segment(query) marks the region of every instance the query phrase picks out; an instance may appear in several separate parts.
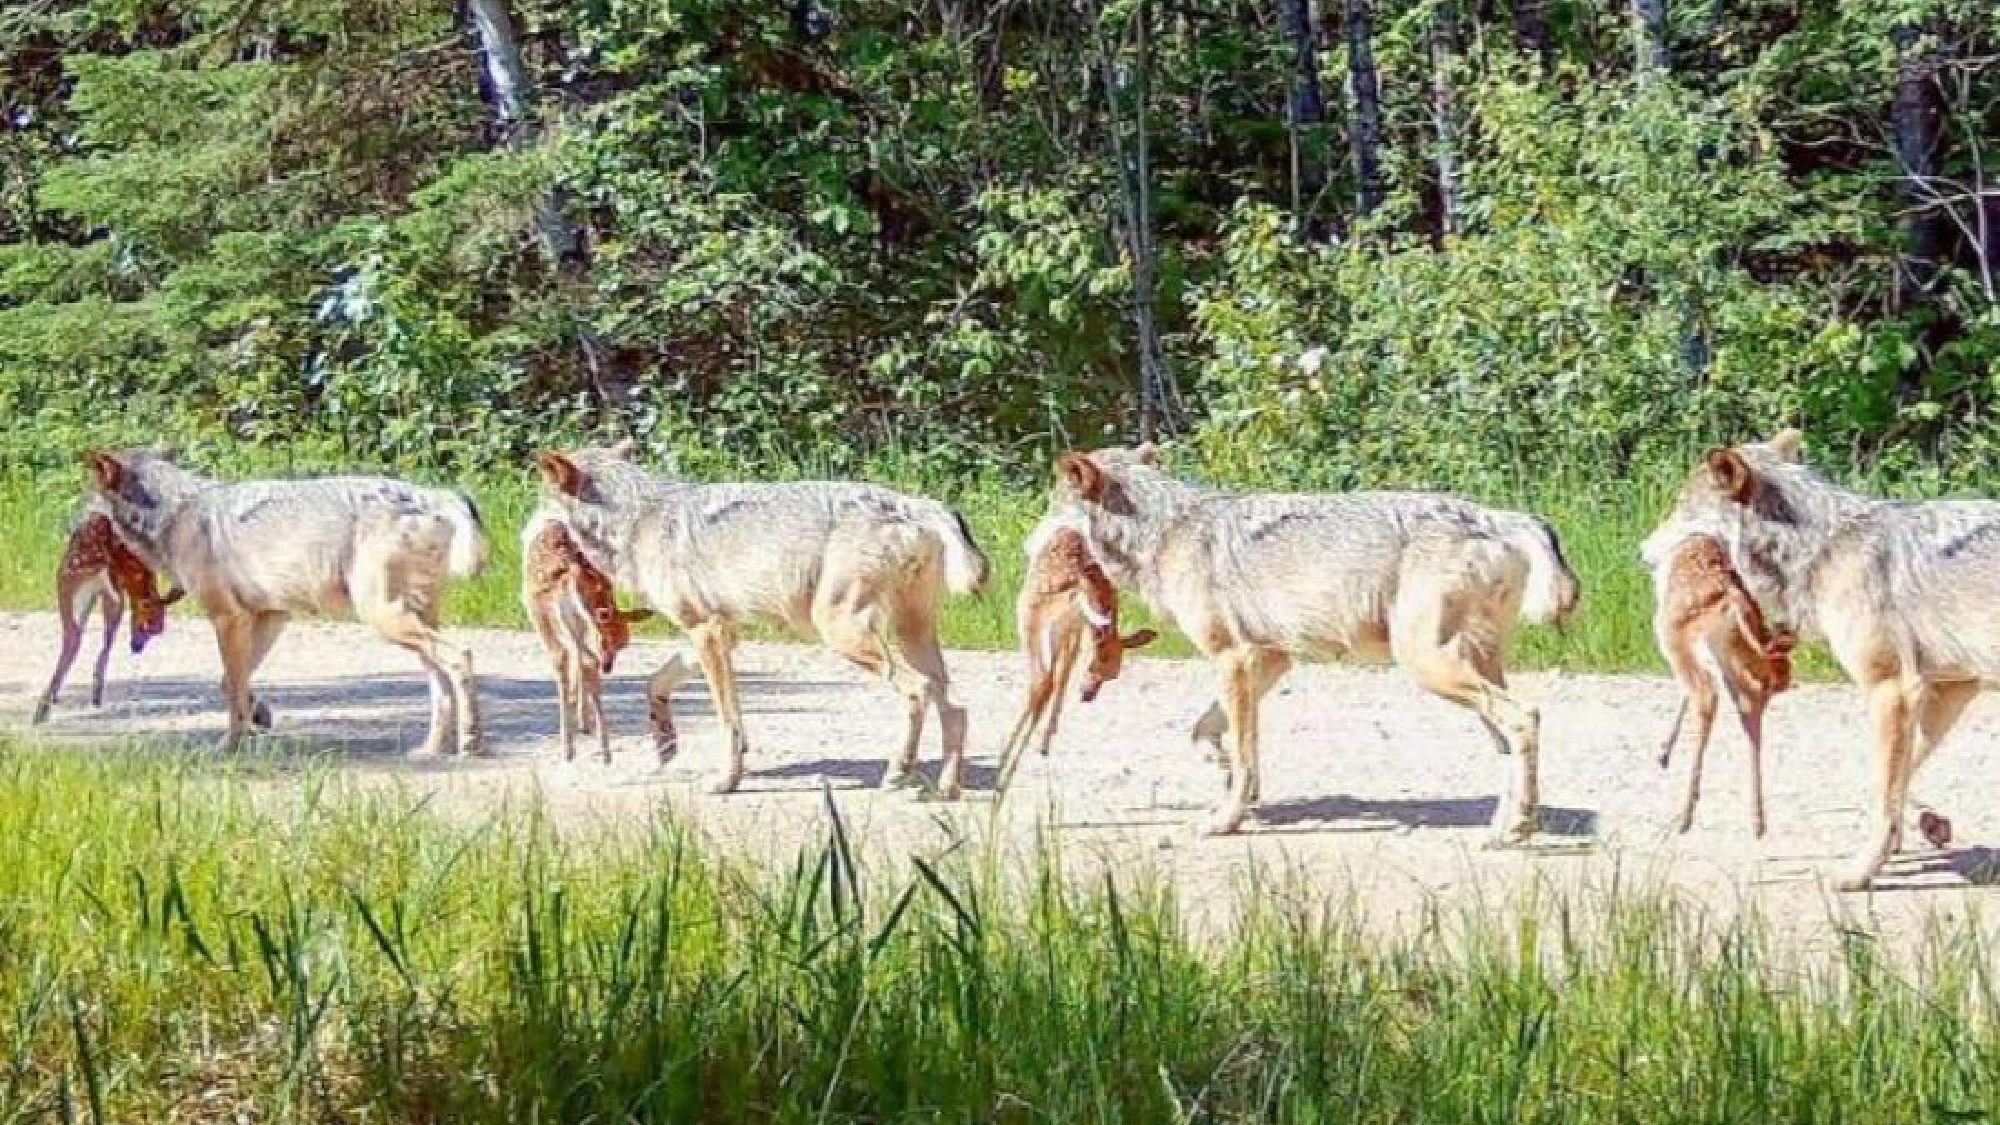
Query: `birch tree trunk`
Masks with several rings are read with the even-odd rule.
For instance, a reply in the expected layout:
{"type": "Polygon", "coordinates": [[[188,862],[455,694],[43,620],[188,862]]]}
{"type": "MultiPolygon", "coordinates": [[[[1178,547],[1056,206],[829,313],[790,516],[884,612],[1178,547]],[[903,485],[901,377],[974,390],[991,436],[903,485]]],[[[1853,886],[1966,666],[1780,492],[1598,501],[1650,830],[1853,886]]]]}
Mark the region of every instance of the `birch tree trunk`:
{"type": "Polygon", "coordinates": [[[1432,17],[1428,42],[1431,73],[1431,111],[1435,133],[1435,166],[1438,190],[1438,214],[1437,229],[1440,242],[1460,232],[1460,199],[1457,159],[1459,141],[1456,104],[1452,73],[1457,47],[1456,13],[1450,0],[1439,0],[1432,17]]]}

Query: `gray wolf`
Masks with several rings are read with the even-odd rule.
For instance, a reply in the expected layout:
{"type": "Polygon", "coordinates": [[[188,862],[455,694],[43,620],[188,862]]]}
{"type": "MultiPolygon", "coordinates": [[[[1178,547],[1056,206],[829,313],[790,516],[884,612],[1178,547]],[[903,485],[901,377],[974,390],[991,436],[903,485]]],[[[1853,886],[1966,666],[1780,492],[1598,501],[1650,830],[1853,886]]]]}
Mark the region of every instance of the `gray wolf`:
{"type": "Polygon", "coordinates": [[[1455,497],[1428,493],[1238,494],[1201,487],[1167,475],[1151,445],[1066,454],[1058,460],[1054,505],[1073,510],[1085,521],[1094,555],[1119,584],[1134,589],[1213,661],[1220,677],[1219,698],[1194,726],[1193,737],[1220,752],[1223,736],[1233,732],[1230,791],[1204,827],[1209,834],[1235,833],[1260,795],[1258,705],[1297,657],[1391,658],[1423,687],[1477,714],[1499,750],[1517,763],[1508,793],[1497,803],[1494,830],[1507,839],[1526,838],[1537,826],[1539,714],[1508,691],[1503,664],[1505,644],[1517,616],[1557,622],[1574,608],[1579,590],[1552,529],[1537,517],[1485,508],[1455,497]]]}
{"type": "Polygon", "coordinates": [[[574,760],[576,732],[598,735],[602,761],[611,761],[610,735],[602,713],[603,677],[613,671],[617,656],[631,641],[630,625],[653,617],[652,610],[623,610],[617,606],[610,578],[587,560],[562,522],[542,515],[530,519],[522,532],[522,577],[520,595],[523,607],[554,669],[558,692],[559,732],[566,760],[574,760]]]}
{"type": "Polygon", "coordinates": [[[1092,650],[1080,696],[1085,702],[1093,700],[1103,685],[1119,676],[1125,651],[1150,644],[1157,636],[1150,628],[1121,634],[1118,624],[1119,602],[1114,584],[1091,554],[1084,534],[1074,527],[1046,525],[1031,535],[1026,547],[1031,562],[1018,592],[1016,610],[1017,632],[1028,669],[1027,697],[1002,755],[998,788],[1006,790],[1021,753],[1040,728],[1039,752],[1046,757],[1058,724],[1063,700],[1088,626],[1092,650]]]}
{"type": "Polygon", "coordinates": [[[1657,760],[1662,769],[1668,765],[1691,701],[1695,715],[1693,755],[1677,826],[1683,834],[1691,829],[1699,796],[1703,764],[1717,707],[1719,690],[1728,692],[1749,743],[1753,834],[1761,839],[1766,830],[1762,764],[1762,719],[1771,697],[1791,687],[1792,635],[1768,628],[1762,613],[1731,565],[1725,545],[1712,535],[1690,535],[1656,570],[1655,637],[1685,695],[1657,760]]]}
{"type": "Polygon", "coordinates": [[[656,475],[628,461],[626,447],[537,454],[545,508],[567,523],[588,556],[625,588],[642,591],[650,605],[687,632],[725,729],[728,757],[712,791],[730,793],[741,783],[747,749],[732,655],[741,622],[766,619],[818,638],[831,650],[890,683],[907,701],[907,726],[883,782],[888,787],[923,786],[915,761],[927,709],[938,711],[945,751],[939,794],[954,799],[962,788],[966,712],[948,700],[949,678],[936,632],[944,592],[973,593],[985,582],[988,566],[960,516],[940,503],[858,483],[698,484],[656,475]]]}
{"type": "Polygon", "coordinates": [[[1691,473],[1663,521],[1641,551],[1652,555],[1689,532],[1724,528],[1736,549],[1735,564],[1747,587],[1771,617],[1803,636],[1823,637],[1843,670],[1863,691],[1870,715],[1874,757],[1867,833],[1857,852],[1835,879],[1839,890],[1866,889],[1903,842],[1903,818],[1913,778],[1985,683],[2000,676],[2000,503],[1988,500],[1890,501],[1868,497],[1838,486],[1803,464],[1801,432],[1788,428],[1767,441],[1711,449],[1691,473]]]}
{"type": "Polygon", "coordinates": [[[87,454],[96,502],[115,524],[119,535],[148,563],[171,574],[211,618],[221,653],[229,725],[222,746],[232,750],[265,710],[251,693],[250,679],[293,613],[351,614],[419,659],[430,681],[431,718],[422,753],[442,753],[452,738],[459,753],[476,754],[484,749],[470,652],[439,634],[438,616],[447,579],[475,575],[486,563],[486,541],[477,512],[465,495],[374,476],[228,482],[197,475],[156,451],[87,454]]]}
{"type": "Polygon", "coordinates": [[[118,538],[108,516],[92,511],[73,529],[58,567],[56,587],[62,637],[57,665],[32,717],[31,724],[44,722],[80,649],[83,632],[95,606],[102,606],[104,627],[103,640],[94,665],[90,702],[93,707],[101,706],[109,659],[126,607],[132,610],[130,645],[133,655],[141,654],[150,640],[165,631],[166,609],[185,595],[178,587],[161,594],[153,570],[118,538]]]}

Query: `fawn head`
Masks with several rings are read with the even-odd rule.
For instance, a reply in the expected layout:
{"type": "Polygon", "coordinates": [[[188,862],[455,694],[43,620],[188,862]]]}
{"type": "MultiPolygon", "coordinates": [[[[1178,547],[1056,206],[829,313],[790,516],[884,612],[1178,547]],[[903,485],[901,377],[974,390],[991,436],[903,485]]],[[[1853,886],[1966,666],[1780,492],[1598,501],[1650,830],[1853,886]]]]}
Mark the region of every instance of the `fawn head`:
{"type": "Polygon", "coordinates": [[[1117,607],[1114,600],[1108,607],[1093,605],[1089,597],[1079,594],[1077,604],[1089,627],[1091,636],[1091,655],[1081,692],[1083,702],[1093,701],[1103,685],[1121,675],[1124,651],[1152,643],[1158,635],[1151,629],[1141,629],[1128,634],[1120,634],[1117,624],[1117,607]]]}
{"type": "Polygon", "coordinates": [[[630,644],[631,624],[651,619],[655,611],[648,609],[623,610],[617,606],[611,581],[593,567],[584,566],[577,569],[574,579],[577,594],[597,633],[601,672],[612,673],[618,653],[630,644]]]}
{"type": "Polygon", "coordinates": [[[130,648],[133,654],[140,654],[151,639],[164,632],[166,625],[166,608],[182,599],[186,592],[176,585],[163,594],[158,590],[155,573],[132,552],[121,545],[115,545],[110,553],[109,564],[111,581],[125,599],[131,612],[130,648]]]}

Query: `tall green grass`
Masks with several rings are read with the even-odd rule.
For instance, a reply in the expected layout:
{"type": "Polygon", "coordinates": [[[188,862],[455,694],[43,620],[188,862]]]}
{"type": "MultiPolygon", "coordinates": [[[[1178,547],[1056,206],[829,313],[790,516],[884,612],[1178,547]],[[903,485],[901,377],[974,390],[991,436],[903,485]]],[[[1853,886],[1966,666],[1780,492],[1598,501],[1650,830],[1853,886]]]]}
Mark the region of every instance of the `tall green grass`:
{"type": "Polygon", "coordinates": [[[1371,938],[1345,909],[1288,893],[1254,896],[1218,939],[1191,935],[1166,887],[1129,874],[1068,883],[1046,853],[1006,866],[970,844],[888,869],[859,863],[836,821],[795,816],[800,858],[789,871],[760,874],[724,863],[667,815],[631,833],[559,834],[532,805],[500,810],[480,824],[442,818],[406,795],[349,793],[312,775],[233,773],[137,745],[62,752],[0,742],[0,1123],[283,1120],[402,1122],[1242,1122],[1962,1122],[2000,1114],[2000,1043],[1990,951],[1944,928],[1913,963],[1894,970],[1857,934],[1842,956],[1795,962],[1750,920],[1721,924],[1668,900],[1605,894],[1447,918],[1408,938],[1371,938]]]}

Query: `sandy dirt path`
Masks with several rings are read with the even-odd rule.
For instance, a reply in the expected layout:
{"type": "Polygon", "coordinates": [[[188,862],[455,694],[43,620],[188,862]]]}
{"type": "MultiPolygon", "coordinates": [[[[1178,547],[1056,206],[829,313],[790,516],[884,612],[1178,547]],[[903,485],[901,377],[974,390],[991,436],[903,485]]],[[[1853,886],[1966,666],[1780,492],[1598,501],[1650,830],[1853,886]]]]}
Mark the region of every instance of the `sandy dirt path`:
{"type": "MultiPolygon", "coordinates": [[[[1582,887],[1660,883],[1729,913],[1750,903],[1807,947],[1827,945],[1840,927],[1857,923],[1911,940],[1927,916],[1974,917],[1992,931],[2000,911],[1983,905],[2000,881],[2000,780],[2000,703],[1984,697],[1917,781],[1915,796],[1951,815],[1957,836],[1949,851],[1920,848],[1898,858],[1878,893],[1835,896],[1825,881],[1858,838],[1866,778],[1861,705],[1845,685],[1807,685],[1777,700],[1768,721],[1767,782],[1772,834],[1760,843],[1749,836],[1742,736],[1719,720],[1697,829],[1683,837],[1667,830],[1686,763],[1661,771],[1653,758],[1678,700],[1670,681],[1651,677],[1523,675],[1518,688],[1544,710],[1544,833],[1525,849],[1482,850],[1503,764],[1471,717],[1418,691],[1393,670],[1309,666],[1292,672],[1266,704],[1264,803],[1241,838],[1197,841],[1191,829],[1220,791],[1219,772],[1190,748],[1185,732],[1210,696],[1210,674],[1202,663],[1135,659],[1094,704],[1070,702],[1053,757],[1026,761],[997,830],[1017,843],[1054,824],[1068,862],[1154,870],[1172,878],[1193,910],[1218,910],[1260,872],[1287,875],[1313,891],[1352,898],[1375,923],[1410,924],[1431,904],[1511,900],[1528,884],[1582,887]]],[[[282,735],[316,745],[354,777],[393,779],[465,808],[488,808],[504,795],[537,792],[567,822],[591,824],[646,815],[666,800],[717,837],[758,857],[790,858],[824,831],[823,785],[866,846],[891,855],[930,851],[995,830],[990,792],[996,754],[1020,703],[1021,665],[1011,654],[952,652],[954,694],[972,714],[970,797],[950,807],[874,790],[900,722],[901,701],[837,659],[803,646],[747,645],[740,654],[752,770],[739,795],[711,797],[701,787],[719,761],[719,731],[698,678],[676,694],[684,751],[668,768],[655,767],[645,735],[644,676],[667,656],[669,641],[639,641],[606,691],[618,754],[613,764],[562,764],[554,733],[554,689],[532,635],[501,631],[462,633],[475,646],[493,758],[479,761],[406,762],[428,716],[422,680],[411,659],[351,625],[298,624],[285,634],[258,679],[282,735]]],[[[182,619],[139,660],[119,648],[104,709],[83,707],[90,652],[44,732],[57,740],[142,735],[210,741],[222,731],[217,658],[205,623],[182,619]]],[[[0,615],[0,726],[22,728],[52,664],[59,632],[52,615],[0,615]]],[[[938,747],[933,723],[923,753],[933,769],[938,747]]]]}

